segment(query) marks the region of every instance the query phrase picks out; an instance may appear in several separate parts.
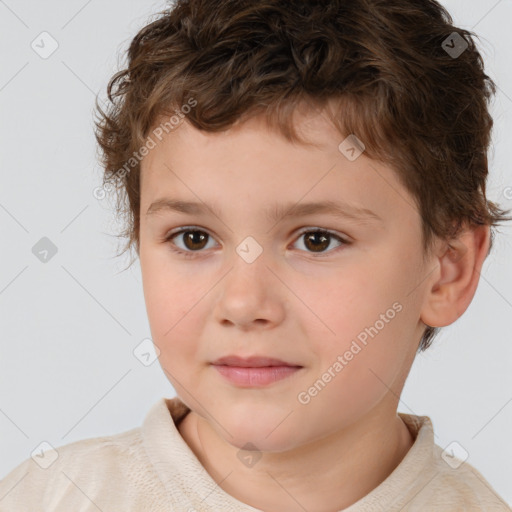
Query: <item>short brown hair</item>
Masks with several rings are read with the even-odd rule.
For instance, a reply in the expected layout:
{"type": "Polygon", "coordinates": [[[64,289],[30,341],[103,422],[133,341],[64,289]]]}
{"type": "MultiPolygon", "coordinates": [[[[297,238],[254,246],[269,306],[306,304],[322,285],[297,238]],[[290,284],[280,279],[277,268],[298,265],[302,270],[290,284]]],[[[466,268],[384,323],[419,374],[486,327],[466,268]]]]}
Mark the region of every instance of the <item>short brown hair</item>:
{"type": "MultiPolygon", "coordinates": [[[[421,215],[424,255],[430,251],[436,236],[446,240],[457,235],[463,225],[490,225],[512,218],[486,197],[487,155],[493,123],[487,105],[497,86],[485,73],[483,62],[469,31],[454,27],[450,14],[434,0],[178,0],[137,33],[129,46],[127,67],[114,75],[108,84],[108,108],[104,112],[97,101],[96,137],[100,147],[105,186],[115,186],[118,213],[125,214],[126,228],[120,235],[129,238],[123,252],[134,245],[139,254],[140,202],[140,160],[133,157],[147,142],[150,131],[161,115],[183,117],[183,108],[193,97],[196,107],[187,109],[186,120],[198,129],[217,133],[255,115],[265,115],[269,128],[280,130],[287,140],[309,144],[296,133],[291,115],[301,102],[322,110],[333,99],[340,110],[329,115],[344,137],[353,134],[364,143],[366,156],[390,164],[414,199],[421,215]],[[448,51],[449,47],[463,49],[459,56],[448,51]]],[[[418,351],[426,350],[438,332],[438,328],[426,326],[418,351]]],[[[491,248],[494,235],[491,228],[491,248]]]]}

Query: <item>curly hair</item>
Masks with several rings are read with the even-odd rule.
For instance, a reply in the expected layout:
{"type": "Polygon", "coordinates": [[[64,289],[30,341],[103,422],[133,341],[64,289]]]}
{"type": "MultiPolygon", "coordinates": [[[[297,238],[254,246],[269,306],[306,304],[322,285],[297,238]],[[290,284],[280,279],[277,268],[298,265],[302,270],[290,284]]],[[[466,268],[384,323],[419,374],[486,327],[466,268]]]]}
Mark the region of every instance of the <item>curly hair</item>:
{"type": "MultiPolygon", "coordinates": [[[[497,87],[485,73],[483,61],[473,39],[477,34],[455,27],[449,13],[434,0],[177,0],[137,33],[128,47],[126,67],[112,76],[108,84],[106,113],[96,100],[95,134],[101,151],[100,159],[104,170],[103,186],[115,189],[117,199],[116,212],[124,217],[125,230],[119,235],[128,239],[123,252],[134,246],[139,254],[140,204],[140,161],[155,141],[150,133],[159,118],[171,116],[164,126],[167,132],[184,119],[197,129],[216,133],[259,114],[265,116],[269,129],[277,129],[288,141],[310,144],[296,133],[292,115],[302,101],[321,110],[333,101],[338,108],[328,114],[341,135],[355,134],[364,144],[367,157],[392,165],[400,182],[410,192],[421,215],[424,256],[430,252],[436,237],[446,240],[456,236],[465,225],[494,225],[512,218],[496,204],[486,199],[487,155],[493,122],[487,106],[497,87]]],[[[417,351],[427,350],[439,329],[427,325],[417,351]]],[[[491,230],[490,252],[495,233],[491,230]]]]}

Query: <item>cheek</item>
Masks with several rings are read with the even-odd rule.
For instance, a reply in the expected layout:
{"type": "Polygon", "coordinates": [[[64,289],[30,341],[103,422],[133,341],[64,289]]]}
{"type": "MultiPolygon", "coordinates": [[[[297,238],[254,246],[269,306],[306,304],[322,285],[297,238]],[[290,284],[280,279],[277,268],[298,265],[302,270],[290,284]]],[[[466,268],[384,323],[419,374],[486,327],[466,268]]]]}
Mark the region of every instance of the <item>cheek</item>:
{"type": "MultiPolygon", "coordinates": [[[[306,338],[313,343],[318,343],[325,347],[331,347],[341,353],[349,348],[351,340],[356,338],[361,332],[364,338],[364,329],[374,324],[386,310],[390,309],[398,294],[393,291],[389,285],[375,278],[375,274],[384,273],[373,265],[370,269],[361,264],[335,272],[331,271],[329,275],[321,276],[311,279],[296,281],[293,285],[294,294],[302,300],[294,300],[295,306],[295,314],[300,320],[307,333],[306,338]]],[[[390,317],[395,312],[391,310],[390,317]]]]}
{"type": "Polygon", "coordinates": [[[196,340],[200,339],[201,319],[206,314],[204,301],[200,301],[207,291],[204,287],[197,287],[193,281],[186,280],[176,272],[163,271],[158,265],[152,265],[146,260],[143,264],[141,259],[141,268],[143,265],[143,287],[147,314],[153,340],[160,350],[160,363],[171,371],[179,366],[179,362],[185,358],[194,357],[196,350],[196,340]]]}
{"type": "MultiPolygon", "coordinates": [[[[411,289],[409,273],[413,270],[396,264],[390,254],[383,261],[387,264],[372,265],[372,271],[366,268],[357,269],[352,268],[350,273],[339,274],[335,280],[339,285],[329,285],[329,291],[318,289],[307,298],[315,307],[315,312],[329,328],[319,333],[318,327],[320,323],[314,319],[307,322],[307,337],[319,358],[312,374],[322,382],[329,381],[322,393],[326,401],[330,399],[354,411],[370,407],[387,393],[403,370],[406,360],[415,349],[413,336],[416,323],[416,312],[412,297],[407,297],[411,289]]],[[[333,409],[333,415],[338,413],[333,409]]]]}
{"type": "Polygon", "coordinates": [[[141,243],[140,259],[143,289],[146,307],[151,325],[156,328],[156,332],[161,336],[182,319],[198,299],[197,294],[201,292],[196,289],[196,281],[191,275],[188,279],[180,270],[170,265],[170,258],[165,247],[141,243]]]}

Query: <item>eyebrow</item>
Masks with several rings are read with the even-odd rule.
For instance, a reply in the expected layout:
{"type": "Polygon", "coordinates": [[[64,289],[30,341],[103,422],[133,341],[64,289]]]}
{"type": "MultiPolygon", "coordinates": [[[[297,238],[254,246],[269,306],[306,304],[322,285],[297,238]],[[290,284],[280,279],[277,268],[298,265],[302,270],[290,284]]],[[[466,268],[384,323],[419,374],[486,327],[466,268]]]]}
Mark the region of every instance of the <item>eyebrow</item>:
{"type": "MultiPolygon", "coordinates": [[[[278,204],[273,205],[264,212],[270,221],[276,221],[292,217],[302,217],[321,213],[344,219],[350,219],[361,222],[374,221],[384,221],[376,213],[368,209],[359,207],[343,202],[337,202],[328,200],[321,202],[278,204]]],[[[150,216],[158,213],[167,212],[175,212],[187,214],[204,214],[212,213],[222,219],[222,214],[216,206],[205,203],[198,202],[184,201],[172,198],[162,198],[153,202],[149,207],[145,216],[150,216]]]]}

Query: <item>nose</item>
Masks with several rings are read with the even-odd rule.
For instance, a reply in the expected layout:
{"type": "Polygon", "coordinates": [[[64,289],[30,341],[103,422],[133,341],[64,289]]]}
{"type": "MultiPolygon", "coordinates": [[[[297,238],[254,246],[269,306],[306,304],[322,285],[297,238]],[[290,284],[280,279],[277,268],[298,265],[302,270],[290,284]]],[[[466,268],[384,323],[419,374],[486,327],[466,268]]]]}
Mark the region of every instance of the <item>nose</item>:
{"type": "Polygon", "coordinates": [[[277,324],[283,320],[285,311],[285,303],[283,295],[285,289],[268,265],[268,258],[262,253],[251,261],[237,253],[231,261],[232,265],[218,285],[218,294],[215,301],[215,315],[218,322],[227,325],[234,325],[242,329],[247,330],[256,325],[269,327],[277,324]]]}

